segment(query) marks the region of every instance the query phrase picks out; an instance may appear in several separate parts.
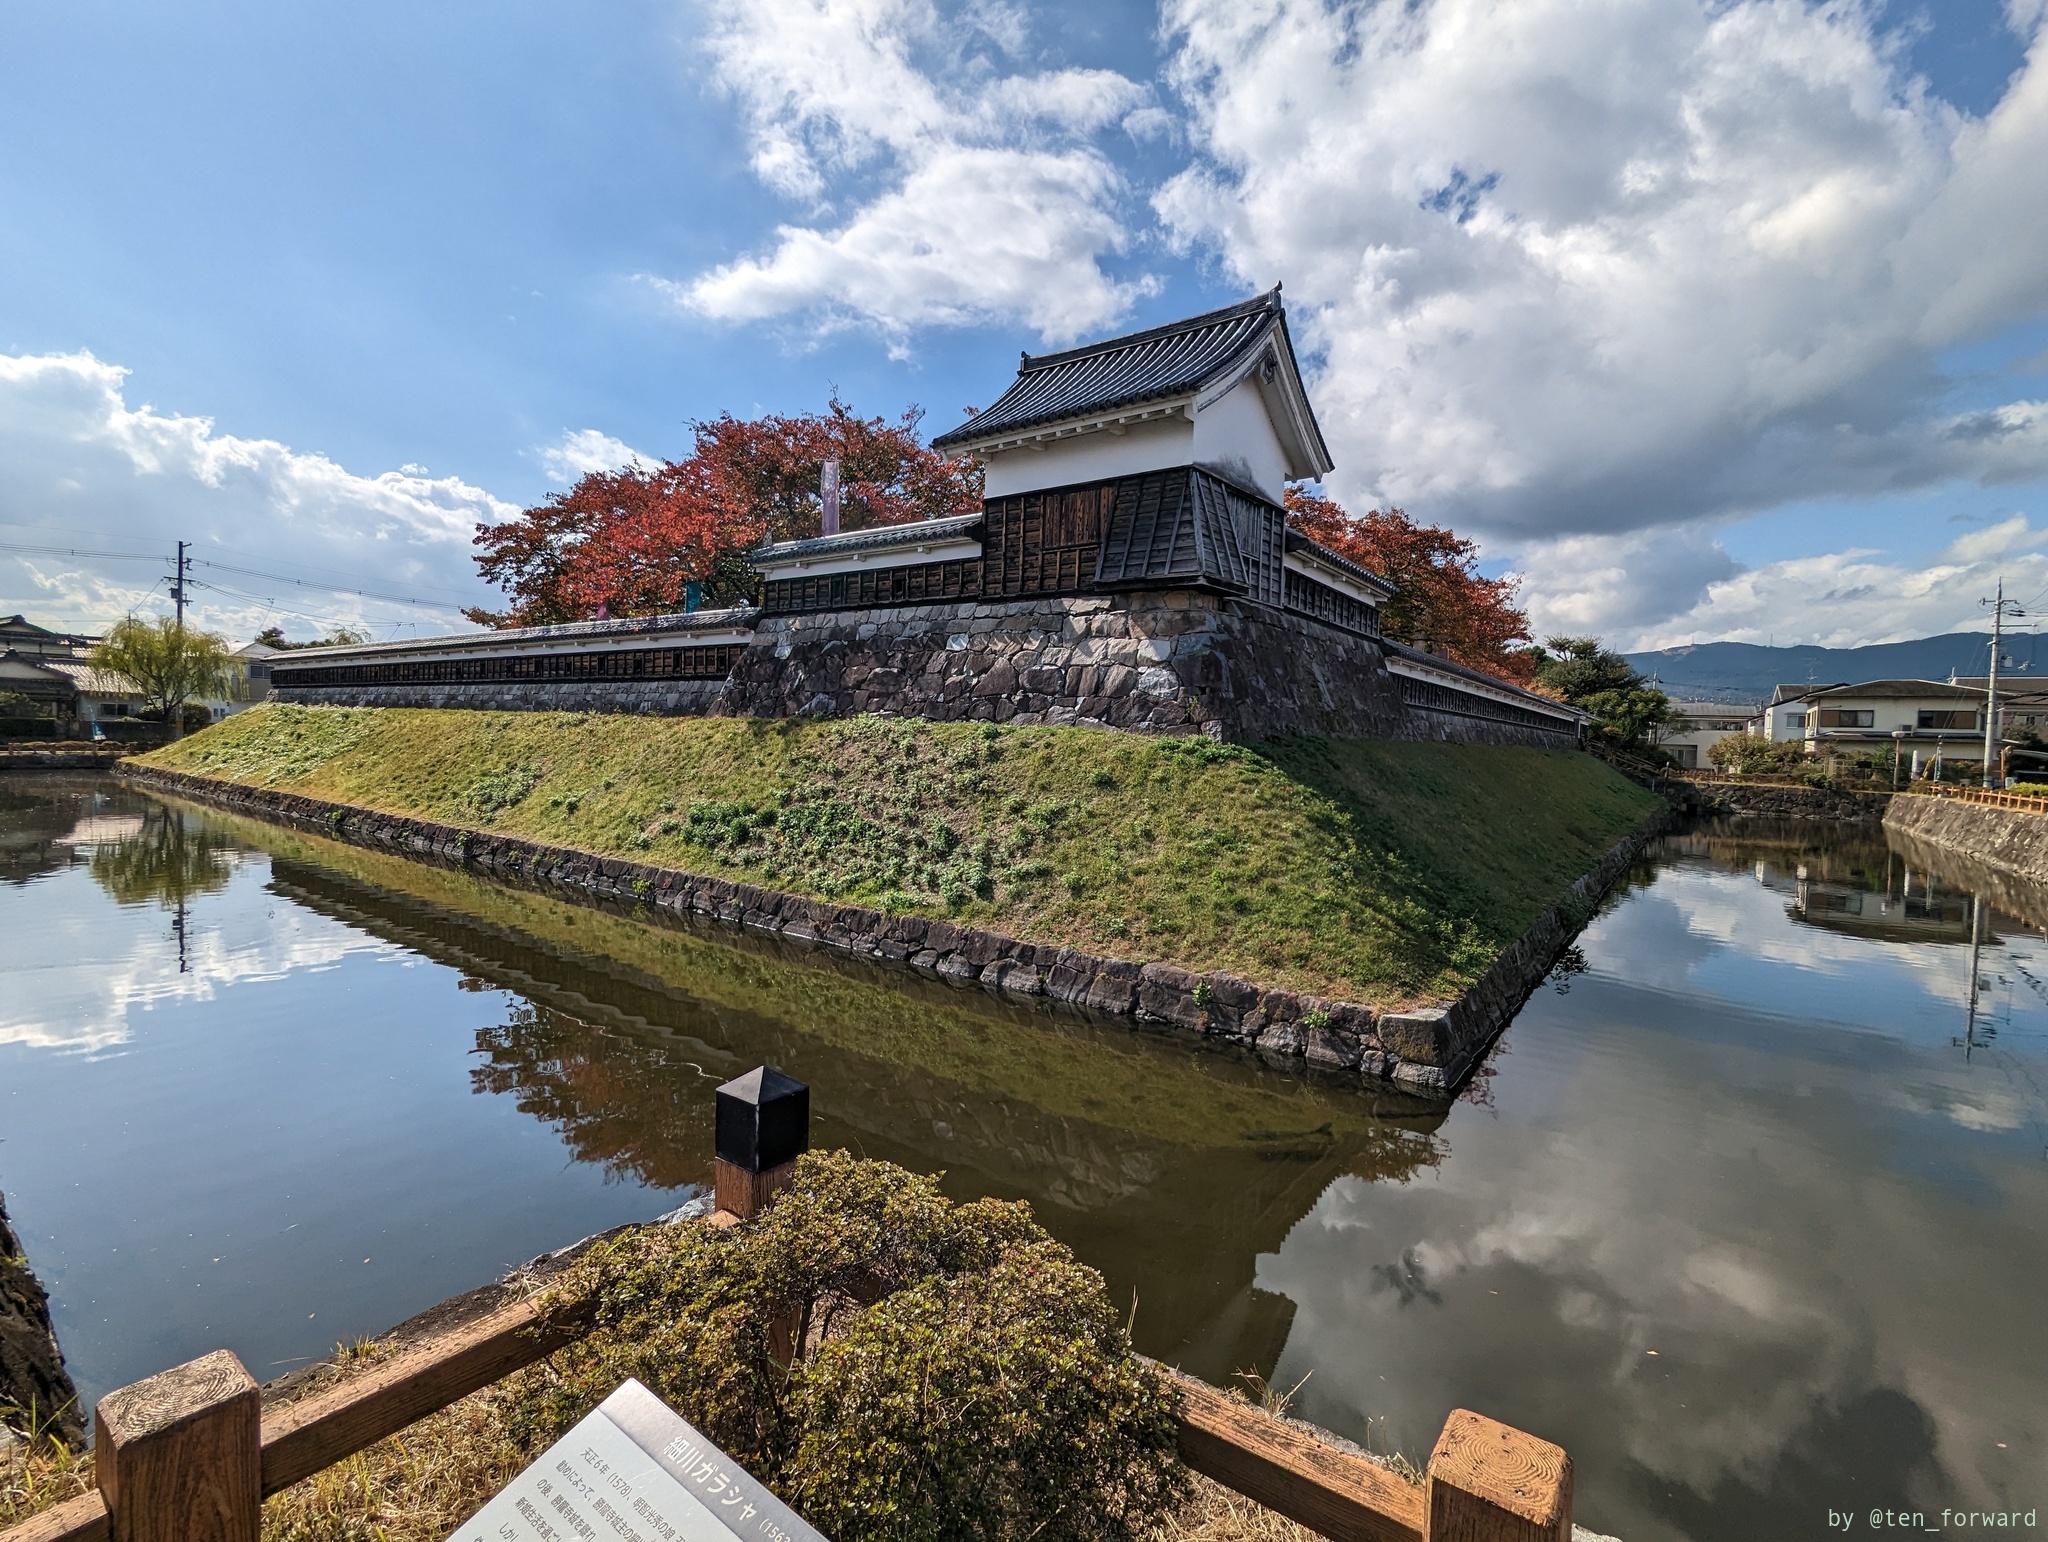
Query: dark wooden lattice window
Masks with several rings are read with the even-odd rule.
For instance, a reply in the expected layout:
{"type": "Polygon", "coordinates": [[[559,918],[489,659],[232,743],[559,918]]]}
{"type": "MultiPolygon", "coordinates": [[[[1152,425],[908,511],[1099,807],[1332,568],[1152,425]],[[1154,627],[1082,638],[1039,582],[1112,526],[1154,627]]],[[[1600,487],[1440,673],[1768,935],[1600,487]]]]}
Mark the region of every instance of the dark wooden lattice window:
{"type": "Polygon", "coordinates": [[[981,583],[984,596],[1074,593],[1093,587],[1103,536],[1117,492],[1115,483],[1031,492],[989,500],[985,505],[981,583]]]}
{"type": "Polygon", "coordinates": [[[556,654],[307,666],[273,666],[272,684],[279,688],[323,688],[434,684],[543,683],[565,681],[713,680],[728,677],[743,650],[741,645],[700,645],[678,648],[590,651],[556,654]]]}

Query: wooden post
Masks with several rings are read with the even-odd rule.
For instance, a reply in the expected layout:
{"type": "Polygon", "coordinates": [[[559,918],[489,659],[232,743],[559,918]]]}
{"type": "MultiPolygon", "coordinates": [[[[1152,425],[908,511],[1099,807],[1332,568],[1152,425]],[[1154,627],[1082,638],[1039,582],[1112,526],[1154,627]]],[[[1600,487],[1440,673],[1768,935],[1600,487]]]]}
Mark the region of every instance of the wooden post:
{"type": "Polygon", "coordinates": [[[766,1208],[776,1194],[793,1180],[795,1168],[794,1160],[760,1173],[749,1173],[745,1168],[721,1158],[714,1158],[714,1204],[717,1211],[728,1213],[740,1219],[749,1219],[766,1208]]]}
{"type": "Polygon", "coordinates": [[[1452,1411],[1432,1454],[1427,1473],[1425,1542],[1571,1542],[1573,1508],[1572,1463],[1562,1448],[1478,1414],[1460,1409],[1452,1411]]]}
{"type": "Polygon", "coordinates": [[[716,1094],[714,1197],[715,1209],[743,1220],[758,1214],[793,1178],[796,1159],[809,1145],[809,1087],[765,1065],[719,1087],[716,1094]]]}
{"type": "Polygon", "coordinates": [[[111,1542],[259,1542],[261,1523],[260,1399],[258,1387],[235,1355],[223,1349],[108,1394],[96,1405],[95,1476],[110,1517],[111,1542]]]}

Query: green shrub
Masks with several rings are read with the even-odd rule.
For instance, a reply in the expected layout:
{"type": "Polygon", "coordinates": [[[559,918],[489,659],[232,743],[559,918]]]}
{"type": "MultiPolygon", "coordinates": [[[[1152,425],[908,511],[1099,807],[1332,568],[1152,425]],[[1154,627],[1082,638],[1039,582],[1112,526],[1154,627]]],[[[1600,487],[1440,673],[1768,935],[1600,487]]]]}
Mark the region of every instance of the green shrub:
{"type": "Polygon", "coordinates": [[[515,806],[526,798],[542,780],[543,772],[531,766],[501,767],[485,773],[472,784],[464,800],[468,809],[487,821],[504,809],[515,806]]]}
{"type": "Polygon", "coordinates": [[[1717,769],[1739,775],[1796,776],[1811,780],[1824,774],[1824,769],[1814,757],[1807,754],[1802,740],[1774,741],[1752,734],[1731,734],[1709,746],[1708,760],[1717,769]]]}
{"type": "Polygon", "coordinates": [[[1171,1392],[1162,1375],[1133,1356],[1100,1277],[1037,1226],[1026,1205],[984,1200],[954,1207],[931,1179],[838,1152],[801,1158],[794,1185],[762,1218],[726,1231],[695,1225],[643,1229],[596,1251],[559,1287],[595,1312],[597,1332],[514,1381],[507,1406],[511,1432],[531,1449],[557,1438],[629,1375],[639,1378],[838,1542],[872,1539],[1131,1538],[1147,1534],[1183,1496],[1184,1473],[1175,1460],[1171,1392]]]}

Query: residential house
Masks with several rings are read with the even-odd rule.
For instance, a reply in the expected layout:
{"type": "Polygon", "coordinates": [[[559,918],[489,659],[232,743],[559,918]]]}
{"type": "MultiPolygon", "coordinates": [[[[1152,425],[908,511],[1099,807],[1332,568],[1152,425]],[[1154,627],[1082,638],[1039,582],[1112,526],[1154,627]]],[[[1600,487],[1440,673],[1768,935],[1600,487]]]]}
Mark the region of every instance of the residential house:
{"type": "Polygon", "coordinates": [[[1698,700],[1673,700],[1670,705],[1681,721],[1660,731],[1656,740],[1658,746],[1674,757],[1681,768],[1694,769],[1708,765],[1708,752],[1712,745],[1724,738],[1749,732],[1754,709],[1747,705],[1698,700]]]}
{"type": "Polygon", "coordinates": [[[1982,685],[1892,678],[1859,683],[1777,687],[1762,714],[1762,732],[1775,742],[1800,741],[1813,754],[1894,753],[1926,760],[1982,764],[1985,692],[1982,685]]]}

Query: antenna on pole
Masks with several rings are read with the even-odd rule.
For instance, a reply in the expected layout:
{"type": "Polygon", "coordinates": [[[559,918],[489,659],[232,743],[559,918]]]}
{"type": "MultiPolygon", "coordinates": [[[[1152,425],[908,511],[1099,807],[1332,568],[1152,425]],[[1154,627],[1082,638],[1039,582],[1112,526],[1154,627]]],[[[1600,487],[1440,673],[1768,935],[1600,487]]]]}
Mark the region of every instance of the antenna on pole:
{"type": "Polygon", "coordinates": [[[1980,600],[1980,605],[1991,607],[1994,625],[1990,646],[1982,785],[1986,790],[2002,785],[2002,766],[1999,762],[1998,739],[1999,735],[1997,697],[1998,675],[2002,645],[2002,622],[2007,616],[2022,617],[2026,611],[2017,603],[2004,600],[2001,575],[1994,600],[1980,600]]]}

